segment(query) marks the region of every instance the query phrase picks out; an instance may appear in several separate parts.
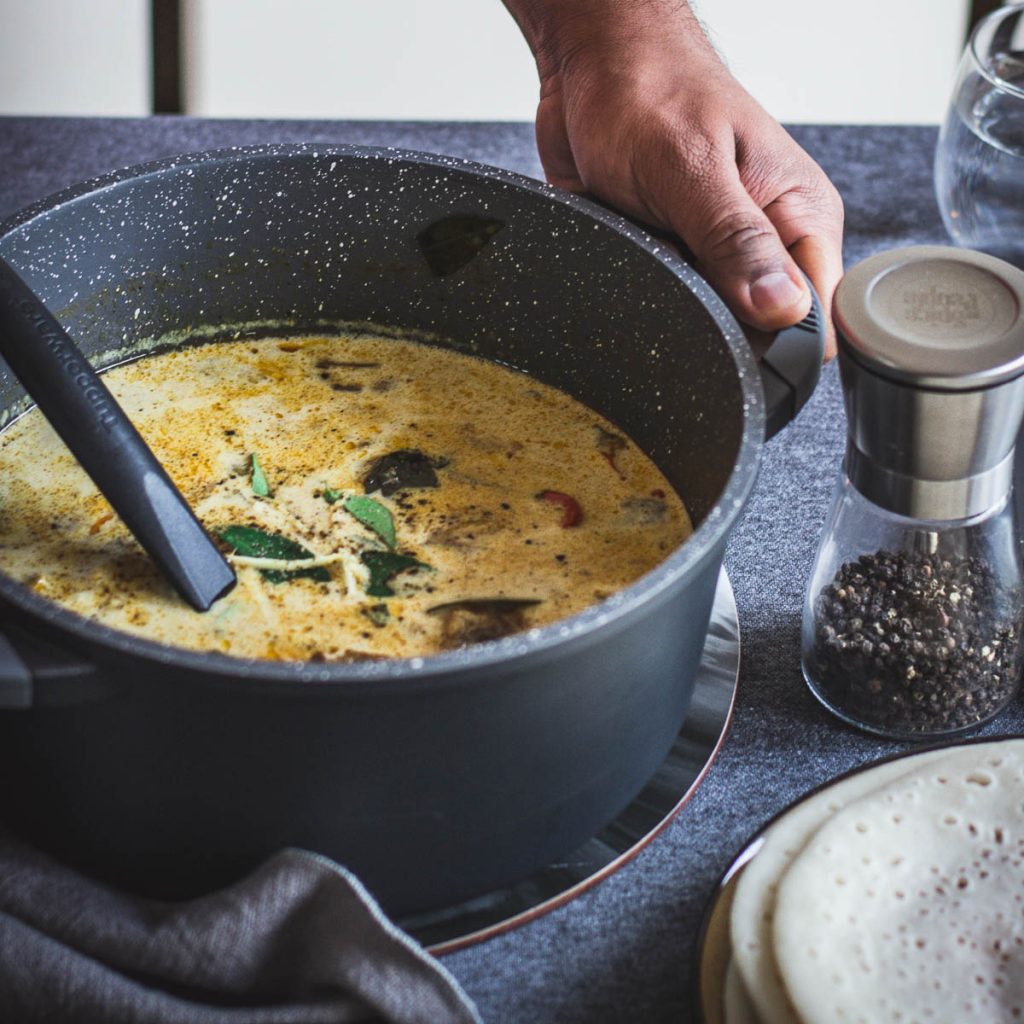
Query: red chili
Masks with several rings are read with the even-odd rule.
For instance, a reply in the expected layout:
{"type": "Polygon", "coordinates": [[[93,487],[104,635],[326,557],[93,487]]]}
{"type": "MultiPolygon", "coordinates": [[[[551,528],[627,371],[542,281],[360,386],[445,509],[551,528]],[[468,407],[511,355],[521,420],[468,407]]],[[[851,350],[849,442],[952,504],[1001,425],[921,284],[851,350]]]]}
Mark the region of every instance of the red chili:
{"type": "Polygon", "coordinates": [[[583,519],[583,513],[577,500],[568,494],[551,490],[538,493],[537,498],[548,502],[562,509],[562,518],[560,524],[562,528],[574,527],[583,519]]]}

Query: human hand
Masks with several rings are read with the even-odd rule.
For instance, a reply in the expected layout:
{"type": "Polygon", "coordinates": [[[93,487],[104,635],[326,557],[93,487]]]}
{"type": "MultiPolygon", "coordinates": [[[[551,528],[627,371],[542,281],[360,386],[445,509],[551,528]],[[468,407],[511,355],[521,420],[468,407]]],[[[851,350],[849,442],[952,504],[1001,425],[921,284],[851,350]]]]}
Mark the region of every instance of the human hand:
{"type": "MultiPolygon", "coordinates": [[[[826,175],[767,112],[742,88],[717,57],[687,4],[674,0],[505,0],[535,53],[542,82],[536,125],[539,154],[549,182],[571,190],[589,192],[629,215],[678,234],[693,253],[701,270],[741,321],[763,330],[776,330],[800,320],[809,310],[810,300],[800,269],[810,278],[827,311],[841,274],[842,201],[826,175]]],[[[831,328],[825,354],[836,352],[831,328]]]]}

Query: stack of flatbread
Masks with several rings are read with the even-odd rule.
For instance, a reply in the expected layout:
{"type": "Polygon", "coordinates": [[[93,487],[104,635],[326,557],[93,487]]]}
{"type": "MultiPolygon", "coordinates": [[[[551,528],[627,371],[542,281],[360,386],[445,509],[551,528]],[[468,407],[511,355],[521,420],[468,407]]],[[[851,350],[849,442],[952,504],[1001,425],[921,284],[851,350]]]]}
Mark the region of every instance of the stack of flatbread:
{"type": "Polygon", "coordinates": [[[840,781],[797,805],[765,831],[762,845],[738,876],[730,920],[732,958],[727,971],[724,1002],[727,1024],[915,1024],[1024,1023],[1024,738],[929,751],[883,764],[840,781]]]}

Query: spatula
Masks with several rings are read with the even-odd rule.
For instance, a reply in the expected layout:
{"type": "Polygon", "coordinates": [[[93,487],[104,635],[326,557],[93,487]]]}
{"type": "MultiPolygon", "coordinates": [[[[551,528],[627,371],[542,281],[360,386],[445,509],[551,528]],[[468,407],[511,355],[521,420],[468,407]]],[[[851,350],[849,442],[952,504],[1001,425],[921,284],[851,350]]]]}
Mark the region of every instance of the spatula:
{"type": "Polygon", "coordinates": [[[236,584],[234,573],[159,462],[77,346],[39,298],[7,263],[0,257],[0,354],[88,475],[182,598],[197,611],[204,611],[236,584]]]}

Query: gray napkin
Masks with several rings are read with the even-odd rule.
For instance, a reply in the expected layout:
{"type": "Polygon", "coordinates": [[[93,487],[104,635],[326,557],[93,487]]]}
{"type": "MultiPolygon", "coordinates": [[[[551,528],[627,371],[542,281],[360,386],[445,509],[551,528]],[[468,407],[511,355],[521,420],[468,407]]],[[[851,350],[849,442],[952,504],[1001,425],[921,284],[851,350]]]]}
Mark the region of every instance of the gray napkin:
{"type": "Polygon", "coordinates": [[[407,1022],[413,1024],[480,1024],[476,1010],[446,970],[387,919],[355,877],[327,859],[301,850],[285,850],[234,886],[190,902],[168,903],[134,898],[83,877],[0,831],[0,1020],[28,1024],[35,1021],[104,1024],[334,1024],[361,1021],[407,1022]]]}

